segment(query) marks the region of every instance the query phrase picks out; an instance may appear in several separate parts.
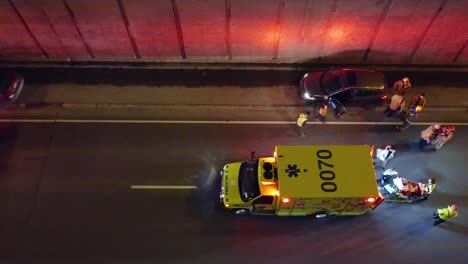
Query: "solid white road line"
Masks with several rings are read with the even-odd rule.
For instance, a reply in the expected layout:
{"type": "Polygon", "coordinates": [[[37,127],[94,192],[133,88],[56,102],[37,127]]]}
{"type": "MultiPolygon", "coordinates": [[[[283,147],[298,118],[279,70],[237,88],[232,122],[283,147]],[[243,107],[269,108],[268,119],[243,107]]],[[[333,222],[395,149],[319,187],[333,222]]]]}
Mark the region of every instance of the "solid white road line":
{"type": "MultiPolygon", "coordinates": [[[[78,119],[0,119],[0,123],[99,123],[122,124],[243,124],[266,125],[278,125],[295,124],[296,121],[243,121],[215,120],[214,121],[208,120],[108,120],[78,119]]],[[[381,122],[359,121],[327,121],[327,125],[401,125],[403,122],[381,122]]],[[[450,125],[467,126],[468,122],[415,122],[411,125],[418,126],[425,126],[437,123],[444,125],[450,125]]],[[[322,125],[321,122],[309,121],[307,125],[322,125]]]]}
{"type": "Polygon", "coordinates": [[[133,189],[138,190],[138,189],[142,190],[153,189],[180,190],[186,190],[193,189],[197,189],[197,186],[189,185],[131,185],[130,188],[133,189]]]}

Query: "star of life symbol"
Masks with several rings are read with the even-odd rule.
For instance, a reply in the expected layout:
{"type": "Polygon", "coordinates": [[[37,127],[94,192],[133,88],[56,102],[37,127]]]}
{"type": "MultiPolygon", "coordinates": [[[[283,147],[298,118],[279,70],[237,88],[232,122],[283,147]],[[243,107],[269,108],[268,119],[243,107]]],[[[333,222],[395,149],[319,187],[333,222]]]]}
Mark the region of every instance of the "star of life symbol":
{"type": "Polygon", "coordinates": [[[289,177],[297,177],[299,176],[299,172],[301,171],[297,166],[296,164],[290,165],[292,164],[288,164],[287,167],[286,171],[285,169],[286,174],[287,172],[289,177]]]}

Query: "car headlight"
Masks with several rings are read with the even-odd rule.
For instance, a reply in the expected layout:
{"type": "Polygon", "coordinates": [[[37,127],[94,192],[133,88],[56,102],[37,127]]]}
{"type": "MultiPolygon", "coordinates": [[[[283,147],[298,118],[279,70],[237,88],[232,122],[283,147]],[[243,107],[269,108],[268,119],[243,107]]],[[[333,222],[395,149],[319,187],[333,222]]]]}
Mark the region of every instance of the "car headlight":
{"type": "Polygon", "coordinates": [[[311,95],[307,92],[304,92],[304,98],[311,100],[315,100],[315,98],[310,96],[311,95]]]}
{"type": "Polygon", "coordinates": [[[224,180],[223,182],[224,177],[223,176],[224,172],[222,169],[220,173],[221,174],[220,187],[220,193],[219,193],[221,201],[225,196],[224,189],[224,180]]]}
{"type": "Polygon", "coordinates": [[[224,187],[221,187],[220,198],[221,199],[223,199],[225,196],[224,191],[224,187]]]}

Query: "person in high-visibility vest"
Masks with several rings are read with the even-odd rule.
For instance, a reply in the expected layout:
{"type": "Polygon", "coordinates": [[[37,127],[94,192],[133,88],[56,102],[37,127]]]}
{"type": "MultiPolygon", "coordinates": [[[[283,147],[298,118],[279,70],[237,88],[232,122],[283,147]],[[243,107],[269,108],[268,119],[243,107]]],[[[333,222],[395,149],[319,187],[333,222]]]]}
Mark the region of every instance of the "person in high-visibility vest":
{"type": "Polygon", "coordinates": [[[458,209],[457,205],[453,204],[451,206],[450,204],[447,208],[437,209],[437,211],[433,213],[434,219],[435,219],[434,226],[438,225],[442,223],[458,216],[458,214],[457,209],[458,209]]]}
{"type": "Polygon", "coordinates": [[[428,179],[427,183],[418,183],[418,186],[421,193],[421,195],[429,195],[433,192],[436,187],[436,182],[435,178],[432,178],[428,179]]]}
{"type": "Polygon", "coordinates": [[[304,129],[304,125],[305,127],[307,120],[308,122],[308,117],[310,114],[310,112],[301,112],[298,118],[297,119],[296,123],[300,131],[301,135],[301,136],[305,136],[304,129]]]}

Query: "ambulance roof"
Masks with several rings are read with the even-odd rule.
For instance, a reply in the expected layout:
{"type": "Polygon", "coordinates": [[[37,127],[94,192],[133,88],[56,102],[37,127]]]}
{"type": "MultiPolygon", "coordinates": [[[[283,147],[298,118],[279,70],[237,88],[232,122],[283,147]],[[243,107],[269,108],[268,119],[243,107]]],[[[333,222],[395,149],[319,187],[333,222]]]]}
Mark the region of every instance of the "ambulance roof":
{"type": "Polygon", "coordinates": [[[376,182],[376,178],[373,163],[370,152],[370,147],[366,145],[314,145],[310,146],[276,146],[278,177],[278,187],[281,197],[300,198],[329,197],[345,198],[354,197],[370,197],[379,195],[376,182]]]}

